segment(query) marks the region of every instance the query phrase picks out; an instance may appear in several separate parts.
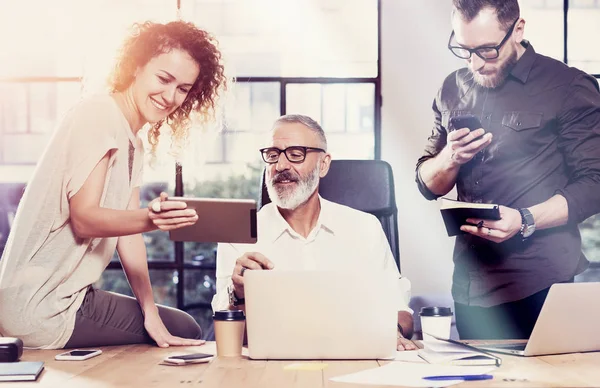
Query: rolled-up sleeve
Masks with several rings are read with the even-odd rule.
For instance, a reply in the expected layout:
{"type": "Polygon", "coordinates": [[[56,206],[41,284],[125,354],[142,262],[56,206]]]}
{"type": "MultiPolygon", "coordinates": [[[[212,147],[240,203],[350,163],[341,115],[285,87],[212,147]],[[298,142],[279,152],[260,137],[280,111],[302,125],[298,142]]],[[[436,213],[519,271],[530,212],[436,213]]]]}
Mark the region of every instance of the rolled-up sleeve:
{"type": "Polygon", "coordinates": [[[579,74],[572,82],[565,97],[563,107],[560,112],[558,118],[561,127],[558,142],[558,146],[562,153],[569,172],[570,177],[568,186],[556,191],[567,199],[569,213],[569,222],[579,223],[591,216],[600,212],[600,94],[596,79],[586,74],[579,74]]]}
{"type": "Polygon", "coordinates": [[[394,285],[394,299],[397,306],[397,311],[406,311],[413,315],[413,311],[409,306],[411,295],[411,283],[408,278],[402,276],[399,270],[390,247],[389,243],[380,223],[375,217],[371,217],[369,226],[371,239],[371,247],[372,257],[376,260],[381,260],[381,266],[385,275],[390,277],[391,281],[394,285]]]}
{"type": "Polygon", "coordinates": [[[213,298],[211,304],[213,311],[227,310],[230,306],[229,299],[228,288],[232,283],[232,275],[236,260],[239,256],[239,252],[232,244],[226,243],[219,243],[217,253],[216,278],[216,293],[213,298]]]}
{"type": "Polygon", "coordinates": [[[427,141],[424,152],[417,162],[416,169],[416,182],[420,192],[426,199],[431,200],[437,199],[439,196],[431,191],[426,185],[422,179],[420,173],[420,166],[426,161],[437,156],[446,145],[447,141],[446,139],[447,133],[442,124],[442,116],[439,108],[440,104],[441,88],[432,104],[432,108],[434,115],[434,125],[430,136],[427,141]]]}

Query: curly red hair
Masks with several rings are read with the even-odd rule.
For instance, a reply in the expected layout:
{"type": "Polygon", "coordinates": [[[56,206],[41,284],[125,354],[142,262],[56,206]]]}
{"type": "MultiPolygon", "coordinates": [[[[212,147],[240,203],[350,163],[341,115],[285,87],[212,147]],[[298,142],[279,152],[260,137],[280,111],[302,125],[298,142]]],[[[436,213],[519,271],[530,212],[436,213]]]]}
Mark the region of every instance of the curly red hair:
{"type": "MultiPolygon", "coordinates": [[[[226,89],[226,78],[221,60],[221,55],[214,37],[209,33],[198,28],[192,23],[180,21],[175,21],[164,24],[148,22],[134,24],[132,34],[124,43],[121,49],[119,57],[110,77],[109,86],[113,92],[122,92],[130,86],[134,79],[136,70],[145,65],[154,57],[174,49],[184,50],[199,64],[200,72],[182,105],[166,118],[167,124],[172,128],[172,138],[175,143],[186,140],[191,122],[189,113],[197,112],[200,120],[205,122],[214,117],[216,102],[222,89],[226,89]]],[[[153,124],[148,132],[148,140],[154,152],[160,134],[160,130],[165,120],[153,124]]]]}

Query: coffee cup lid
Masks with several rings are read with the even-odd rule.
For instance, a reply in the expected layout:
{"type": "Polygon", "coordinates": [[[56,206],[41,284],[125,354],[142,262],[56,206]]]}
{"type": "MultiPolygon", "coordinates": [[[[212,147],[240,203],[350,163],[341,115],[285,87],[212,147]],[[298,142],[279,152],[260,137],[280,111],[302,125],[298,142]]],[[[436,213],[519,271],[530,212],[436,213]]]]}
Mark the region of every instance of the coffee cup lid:
{"type": "Polygon", "coordinates": [[[423,307],[420,311],[420,316],[451,316],[453,315],[452,311],[450,307],[423,307]]]}
{"type": "Polygon", "coordinates": [[[223,310],[219,311],[216,311],[213,316],[214,321],[215,320],[228,321],[236,321],[245,320],[245,316],[243,311],[241,310],[223,310]]]}

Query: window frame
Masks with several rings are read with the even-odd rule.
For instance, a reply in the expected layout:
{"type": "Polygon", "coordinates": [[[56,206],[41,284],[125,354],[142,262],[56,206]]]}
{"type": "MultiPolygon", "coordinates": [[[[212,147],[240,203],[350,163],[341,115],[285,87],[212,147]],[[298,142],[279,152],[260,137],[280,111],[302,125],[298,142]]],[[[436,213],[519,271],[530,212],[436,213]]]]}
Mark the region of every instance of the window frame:
{"type": "MultiPolygon", "coordinates": [[[[239,77],[235,79],[235,83],[256,83],[263,82],[280,83],[280,115],[286,114],[286,105],[287,99],[286,86],[296,84],[335,84],[366,83],[374,85],[374,160],[381,160],[381,110],[382,102],[381,89],[382,85],[381,80],[381,0],[377,0],[377,75],[373,77],[340,78],[328,77],[239,77]]],[[[215,270],[215,266],[201,266],[184,263],[184,242],[173,242],[175,261],[154,261],[148,262],[149,269],[170,270],[177,271],[178,281],[176,285],[177,307],[184,310],[196,308],[210,308],[210,302],[203,302],[184,305],[184,286],[186,270],[215,270]]],[[[32,83],[51,82],[55,83],[66,82],[82,82],[82,77],[20,77],[0,78],[0,83],[32,83]]],[[[563,0],[563,23],[564,29],[563,62],[568,64],[568,22],[569,0],[563,0]]],[[[184,195],[183,175],[182,166],[176,163],[175,168],[175,187],[174,194],[180,196],[184,195]]],[[[28,120],[26,133],[30,133],[31,113],[31,105],[27,104],[27,111],[28,120]]],[[[122,269],[121,262],[110,262],[107,269],[122,269]]],[[[3,152],[0,147],[0,165],[5,165],[3,152]]],[[[181,7],[181,0],[176,0],[176,6],[179,14],[181,7]]],[[[0,142],[2,142],[5,134],[4,130],[0,130],[0,142]]],[[[600,263],[590,263],[590,267],[600,268],[600,263]]],[[[595,78],[600,79],[600,74],[592,74],[595,78]]],[[[10,163],[10,165],[21,165],[23,164],[10,163]]],[[[227,147],[223,142],[222,146],[227,147]]]]}
{"type": "MultiPolygon", "coordinates": [[[[563,62],[568,65],[568,14],[570,6],[570,0],[563,0],[563,58],[563,62]]],[[[600,268],[600,262],[590,262],[589,268],[600,268]]],[[[596,74],[590,74],[593,76],[600,82],[600,73],[596,74]]],[[[599,0],[595,0],[596,4],[599,0]]]]}
{"type": "MultiPolygon", "coordinates": [[[[300,84],[374,84],[374,160],[381,160],[381,107],[382,103],[381,90],[381,0],[377,0],[377,68],[375,77],[347,77],[343,78],[331,77],[258,77],[246,76],[234,78],[235,83],[280,83],[280,102],[279,113],[282,115],[286,114],[287,93],[287,85],[300,84]]],[[[184,262],[184,242],[173,242],[175,261],[148,261],[148,268],[152,269],[177,271],[178,280],[176,284],[177,308],[185,310],[200,308],[211,308],[210,302],[203,302],[188,304],[184,304],[185,276],[185,270],[216,270],[216,265],[194,265],[184,262]]],[[[70,82],[82,82],[82,77],[16,77],[4,78],[0,77],[0,83],[23,83],[27,84],[45,82],[51,83],[70,82]]],[[[184,196],[183,171],[181,164],[175,164],[175,183],[174,196],[184,196]]],[[[27,110],[27,133],[31,133],[31,106],[28,99],[27,110]]],[[[0,165],[31,165],[34,163],[5,163],[2,149],[0,147],[0,165]]],[[[122,269],[121,261],[111,261],[106,269],[122,269]]],[[[181,13],[181,0],[176,0],[177,14],[181,13]]],[[[4,140],[4,128],[0,126],[0,142],[4,140]]],[[[226,149],[226,141],[224,136],[222,146],[225,155],[226,149]]]]}
{"type": "MultiPolygon", "coordinates": [[[[32,119],[31,86],[35,84],[51,83],[55,84],[64,83],[77,83],[81,85],[83,78],[81,77],[49,77],[31,76],[29,77],[0,77],[0,84],[22,84],[27,85],[26,94],[26,130],[23,132],[5,131],[4,124],[2,116],[0,116],[0,144],[4,144],[5,136],[16,135],[39,135],[43,137],[44,133],[32,131],[32,119]]],[[[4,148],[0,146],[0,166],[31,166],[37,163],[21,162],[12,162],[8,163],[5,159],[4,148]]]]}
{"type": "MultiPolygon", "coordinates": [[[[233,82],[240,83],[280,83],[280,102],[279,113],[282,115],[286,114],[287,94],[287,85],[300,84],[352,84],[365,83],[374,85],[374,160],[381,160],[381,108],[382,104],[381,89],[381,0],[377,0],[377,75],[373,77],[349,77],[345,78],[327,77],[254,77],[250,76],[236,77],[233,82]]],[[[178,280],[176,286],[177,308],[185,310],[211,308],[210,301],[184,304],[185,282],[185,270],[216,270],[216,265],[195,265],[184,262],[184,242],[174,242],[175,261],[154,261],[148,262],[149,269],[177,270],[178,280]]],[[[175,183],[174,196],[184,196],[183,169],[180,164],[175,164],[175,183]]],[[[122,269],[121,262],[110,262],[107,269],[122,269]]],[[[225,155],[227,147],[225,137],[223,137],[223,154],[225,155]]],[[[180,11],[180,0],[177,0],[177,6],[180,11]]]]}
{"type": "MultiPolygon", "coordinates": [[[[563,31],[564,29],[563,37],[564,41],[563,42],[563,62],[568,65],[568,23],[569,25],[568,19],[568,15],[570,7],[570,0],[563,0],[563,31]]],[[[593,76],[600,81],[600,72],[595,74],[589,74],[593,76]]],[[[600,5],[600,0],[594,0],[596,7],[600,5]]],[[[600,263],[598,266],[600,267],[600,263]]]]}

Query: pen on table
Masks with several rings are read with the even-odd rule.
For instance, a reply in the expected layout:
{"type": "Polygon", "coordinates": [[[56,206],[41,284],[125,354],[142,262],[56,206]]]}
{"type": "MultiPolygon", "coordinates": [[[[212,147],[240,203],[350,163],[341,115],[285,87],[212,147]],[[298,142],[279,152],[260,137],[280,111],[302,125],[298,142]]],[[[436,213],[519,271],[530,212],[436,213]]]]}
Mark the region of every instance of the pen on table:
{"type": "Polygon", "coordinates": [[[455,375],[433,376],[429,376],[423,377],[423,379],[432,381],[455,380],[471,381],[480,380],[486,380],[493,379],[493,375],[485,374],[481,374],[477,375],[455,375]]]}

